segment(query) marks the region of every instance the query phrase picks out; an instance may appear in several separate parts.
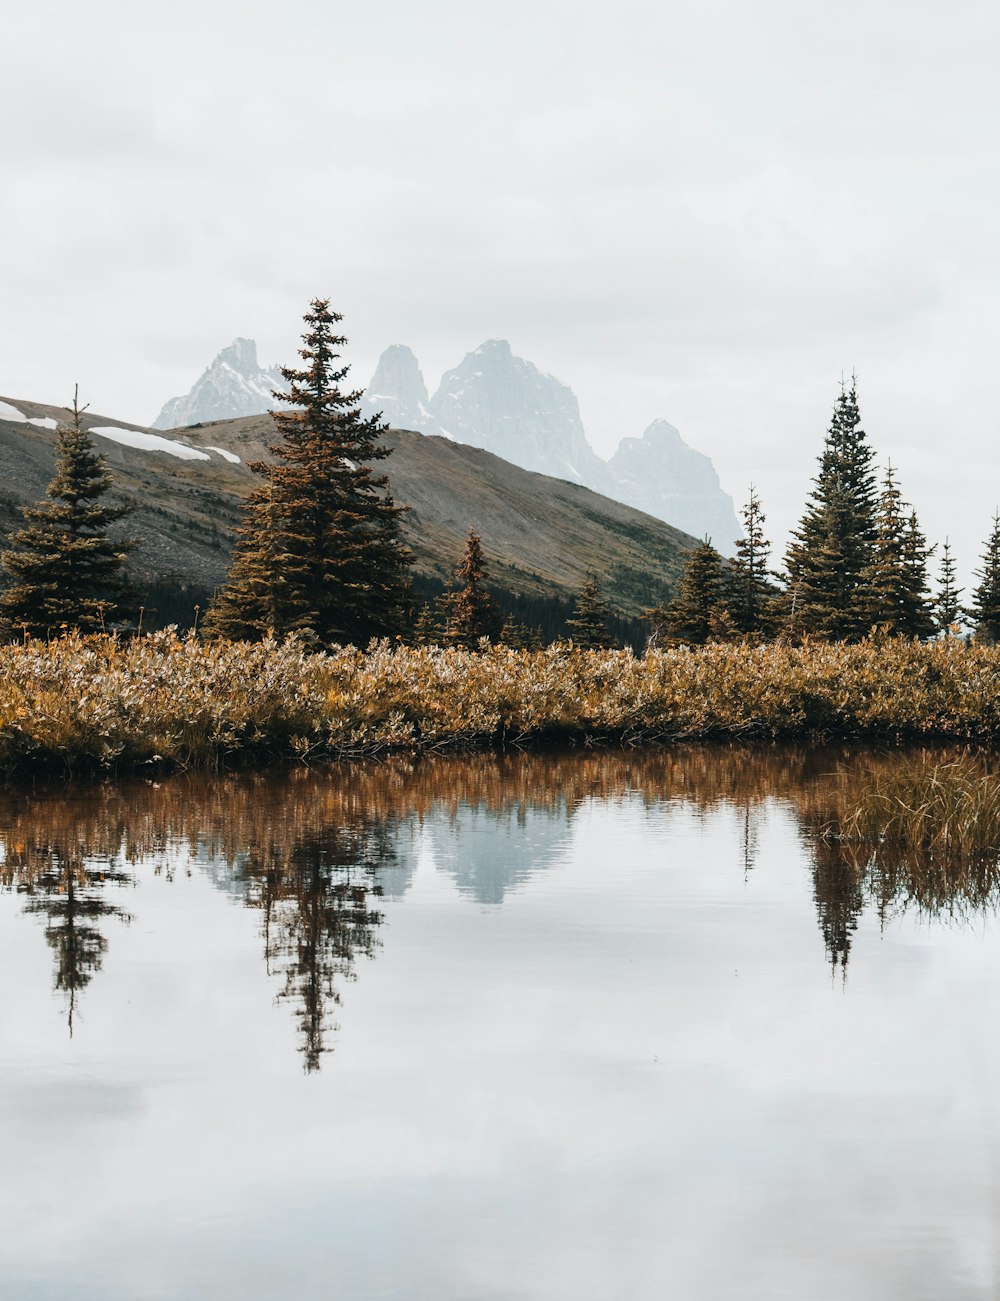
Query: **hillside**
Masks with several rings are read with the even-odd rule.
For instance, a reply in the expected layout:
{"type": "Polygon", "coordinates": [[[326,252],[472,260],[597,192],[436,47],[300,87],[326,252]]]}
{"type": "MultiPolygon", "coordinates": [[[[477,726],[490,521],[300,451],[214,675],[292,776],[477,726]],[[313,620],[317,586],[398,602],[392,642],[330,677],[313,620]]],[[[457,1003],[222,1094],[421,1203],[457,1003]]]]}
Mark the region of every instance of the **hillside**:
{"type": "MultiPolygon", "coordinates": [[[[610,460],[601,459],[589,442],[576,396],[566,384],[514,353],[506,340],[491,339],[479,346],[443,375],[435,394],[429,394],[417,357],[406,345],[393,344],[383,352],[361,402],[368,414],[379,414],[391,427],[435,434],[494,453],[505,461],[531,471],[583,485],[600,494],[632,506],[697,537],[709,536],[723,554],[731,555],[742,532],[730,496],[723,489],[710,458],[687,443],[676,428],[663,419],[653,420],[639,437],[623,437],[610,460]]],[[[155,429],[174,429],[264,412],[274,407],[274,393],[287,387],[279,370],[259,365],[254,341],[240,338],[216,356],[187,394],[169,400],[155,420],[155,429]]]]}
{"type": "MultiPolygon", "coordinates": [[[[471,525],[481,533],[496,585],[519,595],[571,598],[591,569],[602,576],[613,608],[630,617],[663,597],[676,581],[694,539],[659,520],[578,485],[519,468],[482,449],[406,430],[391,430],[386,437],[394,452],[385,464],[396,499],[411,508],[404,521],[405,538],[416,554],[415,574],[448,583],[471,525]]],[[[241,500],[257,481],[245,464],[265,457],[274,432],[269,416],[242,417],[163,433],[88,412],[83,419],[113,471],[120,494],[135,503],[136,511],[126,522],[128,532],[142,540],[131,563],[142,579],[183,581],[208,590],[223,580],[241,500]]],[[[55,422],[66,417],[65,409],[7,397],[0,400],[0,460],[5,468],[0,493],[0,531],[20,523],[17,506],[40,498],[52,474],[55,422]]]]}

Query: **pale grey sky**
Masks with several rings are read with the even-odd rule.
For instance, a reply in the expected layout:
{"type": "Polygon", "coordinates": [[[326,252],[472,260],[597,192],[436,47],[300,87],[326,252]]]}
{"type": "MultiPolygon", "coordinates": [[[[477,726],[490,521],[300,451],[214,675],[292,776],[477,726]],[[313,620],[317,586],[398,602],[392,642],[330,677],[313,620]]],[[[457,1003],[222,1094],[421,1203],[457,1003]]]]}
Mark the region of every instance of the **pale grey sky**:
{"type": "Polygon", "coordinates": [[[858,369],[864,422],[880,456],[891,458],[932,539],[950,534],[964,572],[972,569],[1000,497],[994,445],[998,414],[994,360],[1000,342],[997,125],[1000,9],[978,0],[848,0],[832,8],[777,0],[453,3],[185,0],[139,5],[121,0],[40,0],[7,13],[0,97],[4,167],[0,228],[0,393],[65,403],[76,381],[96,412],[145,423],[237,335],[256,337],[263,362],[291,361],[306,300],[328,294],[344,316],[353,378],[363,385],[387,343],[409,343],[430,384],[486,337],[498,337],[575,389],[590,438],[602,455],[661,415],[711,457],[738,503],[754,480],[779,538],[799,515],[842,370],[858,369]]]}

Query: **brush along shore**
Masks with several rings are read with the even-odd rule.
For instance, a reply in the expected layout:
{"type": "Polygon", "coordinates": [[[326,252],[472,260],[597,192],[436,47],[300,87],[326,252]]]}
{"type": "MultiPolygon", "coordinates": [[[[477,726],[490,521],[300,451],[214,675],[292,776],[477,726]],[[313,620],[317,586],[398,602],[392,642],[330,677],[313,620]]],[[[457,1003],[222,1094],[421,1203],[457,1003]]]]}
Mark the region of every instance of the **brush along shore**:
{"type": "Polygon", "coordinates": [[[1000,740],[1000,649],[947,640],[929,644],[895,641],[789,646],[716,645],[655,651],[638,658],[627,651],[587,651],[560,644],[535,652],[486,645],[479,651],[381,644],[314,654],[298,642],[248,644],[178,638],[169,632],[124,641],[104,635],[0,646],[0,770],[13,777],[42,768],[80,770],[210,766],[549,743],[667,743],[681,739],[848,738],[1000,740]]]}

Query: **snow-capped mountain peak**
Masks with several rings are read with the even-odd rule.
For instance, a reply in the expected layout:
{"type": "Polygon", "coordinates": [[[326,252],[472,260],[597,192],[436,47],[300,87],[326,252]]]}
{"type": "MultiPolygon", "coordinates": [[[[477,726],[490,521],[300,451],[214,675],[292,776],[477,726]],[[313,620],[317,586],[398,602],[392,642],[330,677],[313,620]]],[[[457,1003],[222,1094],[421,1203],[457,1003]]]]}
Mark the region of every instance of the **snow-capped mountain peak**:
{"type": "Polygon", "coordinates": [[[217,355],[186,395],[170,399],[163,407],[151,428],[171,429],[223,419],[259,414],[281,405],[273,396],[273,390],[284,391],[287,385],[278,367],[263,368],[259,363],[254,339],[237,338],[217,355]]]}

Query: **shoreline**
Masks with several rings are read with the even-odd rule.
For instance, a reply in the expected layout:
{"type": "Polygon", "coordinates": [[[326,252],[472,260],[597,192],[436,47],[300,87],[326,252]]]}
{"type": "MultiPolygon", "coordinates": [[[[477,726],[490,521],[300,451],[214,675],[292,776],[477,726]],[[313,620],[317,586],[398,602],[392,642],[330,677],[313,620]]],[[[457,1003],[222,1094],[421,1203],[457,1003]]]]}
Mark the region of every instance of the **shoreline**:
{"type": "Polygon", "coordinates": [[[537,652],[488,645],[477,651],[378,642],[364,652],[351,647],[312,653],[298,641],[250,643],[205,642],[165,632],[123,641],[112,636],[68,637],[0,646],[0,780],[20,782],[35,776],[151,775],[184,770],[235,769],[454,752],[658,746],[694,741],[921,742],[993,744],[1000,740],[1000,649],[950,640],[922,643],[878,639],[857,644],[815,643],[797,646],[727,644],[659,650],[637,657],[629,651],[586,651],[561,643],[537,652]]]}

